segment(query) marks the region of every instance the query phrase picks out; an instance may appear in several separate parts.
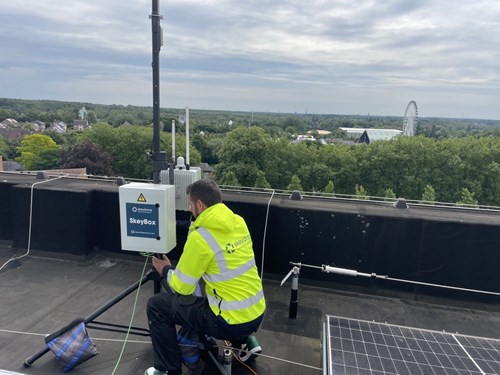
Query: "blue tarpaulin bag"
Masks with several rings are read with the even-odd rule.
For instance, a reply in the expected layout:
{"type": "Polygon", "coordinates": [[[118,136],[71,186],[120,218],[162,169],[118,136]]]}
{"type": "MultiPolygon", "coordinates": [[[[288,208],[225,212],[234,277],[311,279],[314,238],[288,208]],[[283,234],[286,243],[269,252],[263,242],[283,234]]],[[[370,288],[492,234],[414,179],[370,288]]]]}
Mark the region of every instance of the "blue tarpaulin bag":
{"type": "Polygon", "coordinates": [[[182,362],[188,369],[193,370],[195,369],[200,359],[202,350],[205,350],[205,346],[200,342],[199,335],[193,330],[189,328],[181,327],[180,328],[177,334],[177,339],[178,345],[180,349],[182,362]]]}
{"type": "MultiPolygon", "coordinates": [[[[188,369],[193,370],[195,369],[201,357],[202,351],[209,350],[216,345],[214,339],[205,335],[200,335],[193,329],[181,326],[177,333],[177,340],[181,355],[181,361],[188,369]]],[[[193,294],[198,297],[204,295],[203,290],[199,282],[197,284],[193,294]]]]}
{"type": "Polygon", "coordinates": [[[82,319],[77,319],[58,331],[46,337],[45,341],[48,347],[55,355],[58,362],[61,366],[63,372],[68,372],[78,365],[93,357],[99,353],[96,348],[94,343],[86,330],[85,324],[82,319]]]}

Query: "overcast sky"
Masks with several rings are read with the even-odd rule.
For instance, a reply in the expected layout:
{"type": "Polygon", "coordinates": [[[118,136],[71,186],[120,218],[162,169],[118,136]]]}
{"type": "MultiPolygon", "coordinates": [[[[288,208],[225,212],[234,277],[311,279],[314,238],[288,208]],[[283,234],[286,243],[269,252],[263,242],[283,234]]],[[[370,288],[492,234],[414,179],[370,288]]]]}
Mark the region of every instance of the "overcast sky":
{"type": "MultiPolygon", "coordinates": [[[[417,102],[420,117],[455,117],[500,119],[500,0],[307,0],[160,0],[164,41],[160,56],[161,84],[160,107],[222,110],[342,114],[402,115],[411,99],[417,102]]],[[[152,106],[151,0],[0,0],[0,97],[30,99],[48,99],[96,103],[152,106]]]]}

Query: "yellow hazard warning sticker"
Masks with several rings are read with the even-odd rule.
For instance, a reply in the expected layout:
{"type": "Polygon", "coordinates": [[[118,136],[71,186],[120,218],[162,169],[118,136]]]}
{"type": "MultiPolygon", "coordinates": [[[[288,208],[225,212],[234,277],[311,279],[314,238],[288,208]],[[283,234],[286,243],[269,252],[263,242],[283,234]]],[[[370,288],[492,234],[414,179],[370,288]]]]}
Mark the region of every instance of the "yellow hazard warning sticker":
{"type": "Polygon", "coordinates": [[[141,193],[138,198],[137,201],[138,202],[146,202],[146,199],[142,193],[141,193]]]}

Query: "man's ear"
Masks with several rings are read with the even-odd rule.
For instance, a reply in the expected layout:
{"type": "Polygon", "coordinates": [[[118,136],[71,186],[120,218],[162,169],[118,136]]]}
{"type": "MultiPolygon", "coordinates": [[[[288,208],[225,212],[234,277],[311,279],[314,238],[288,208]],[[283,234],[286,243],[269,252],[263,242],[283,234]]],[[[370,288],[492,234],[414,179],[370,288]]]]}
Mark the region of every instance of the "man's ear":
{"type": "Polygon", "coordinates": [[[198,207],[200,210],[201,211],[205,210],[207,207],[205,203],[203,201],[199,200],[197,201],[197,205],[199,205],[198,207]]]}

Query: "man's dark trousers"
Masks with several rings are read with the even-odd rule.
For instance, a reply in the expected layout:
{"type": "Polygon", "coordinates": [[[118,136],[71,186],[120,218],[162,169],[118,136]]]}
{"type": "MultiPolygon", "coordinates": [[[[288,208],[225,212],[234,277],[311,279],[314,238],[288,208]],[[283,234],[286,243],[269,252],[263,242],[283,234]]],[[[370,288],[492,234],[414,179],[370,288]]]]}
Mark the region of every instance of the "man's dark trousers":
{"type": "Polygon", "coordinates": [[[263,315],[251,322],[231,325],[226,323],[222,317],[214,314],[210,308],[206,298],[192,295],[187,296],[174,293],[157,293],[148,300],[147,313],[154,354],[154,367],[160,371],[177,370],[181,369],[181,357],[180,350],[177,344],[177,336],[176,325],[192,329],[201,335],[205,334],[214,338],[222,340],[229,340],[236,347],[246,341],[247,337],[258,329],[263,317],[263,315]]]}

